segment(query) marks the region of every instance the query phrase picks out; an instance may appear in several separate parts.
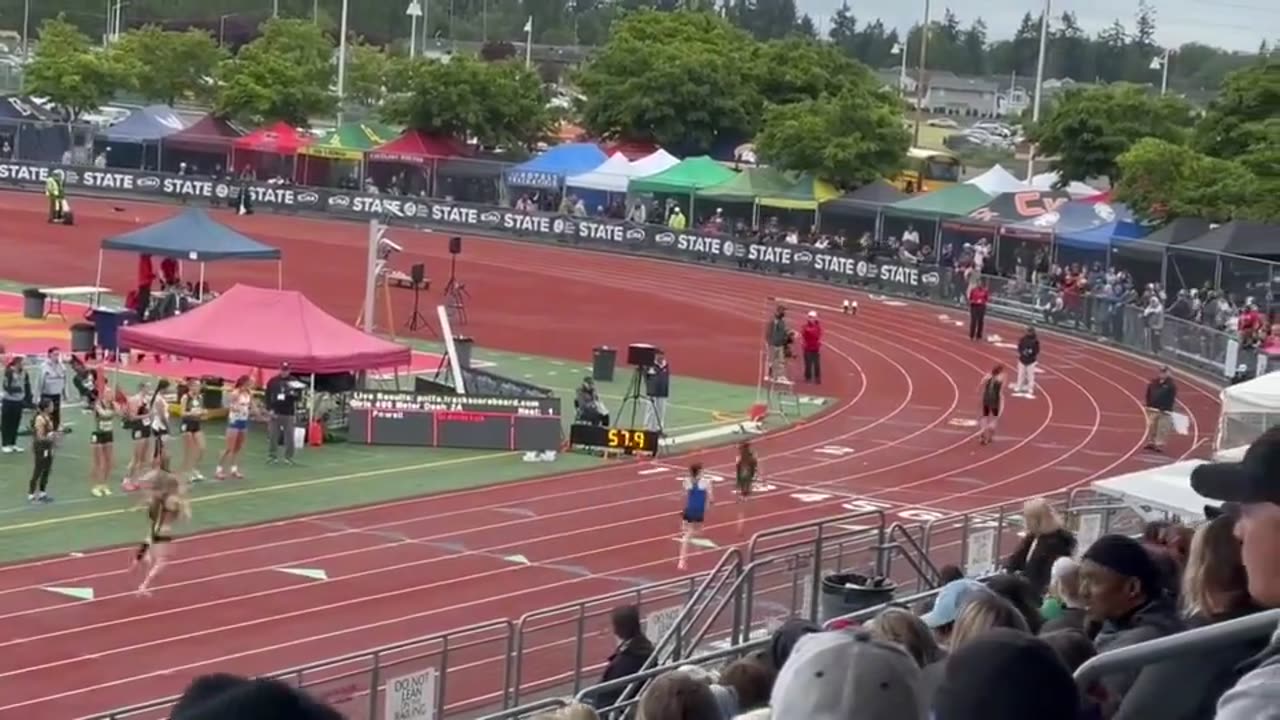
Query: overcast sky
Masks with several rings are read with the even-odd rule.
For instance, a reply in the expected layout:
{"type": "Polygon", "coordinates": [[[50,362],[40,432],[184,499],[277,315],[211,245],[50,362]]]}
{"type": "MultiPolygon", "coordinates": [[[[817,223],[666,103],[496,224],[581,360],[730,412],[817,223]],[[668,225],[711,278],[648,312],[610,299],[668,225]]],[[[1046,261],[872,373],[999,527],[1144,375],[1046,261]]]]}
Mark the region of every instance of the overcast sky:
{"type": "MultiPolygon", "coordinates": [[[[1263,39],[1273,42],[1280,38],[1280,0],[1150,0],[1157,14],[1157,43],[1174,47],[1194,41],[1235,50],[1255,51],[1263,39]]],[[[992,39],[1011,37],[1024,13],[1030,10],[1037,16],[1044,0],[931,0],[931,14],[938,19],[949,6],[965,25],[978,15],[987,22],[992,39]]],[[[1138,0],[1051,0],[1051,17],[1059,16],[1064,11],[1074,12],[1084,30],[1092,34],[1118,19],[1131,31],[1138,0]]],[[[860,22],[880,17],[888,26],[906,27],[918,22],[923,12],[924,0],[848,0],[853,12],[860,22]]],[[[843,0],[798,0],[800,9],[813,15],[825,33],[826,21],[840,6],[843,0]]]]}

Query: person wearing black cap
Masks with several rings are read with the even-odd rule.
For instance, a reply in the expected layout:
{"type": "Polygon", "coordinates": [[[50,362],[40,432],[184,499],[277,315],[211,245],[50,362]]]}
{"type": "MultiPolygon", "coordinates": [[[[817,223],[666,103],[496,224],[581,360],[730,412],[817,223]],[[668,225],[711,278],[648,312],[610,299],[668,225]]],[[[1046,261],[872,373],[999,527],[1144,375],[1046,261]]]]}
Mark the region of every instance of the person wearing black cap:
{"type": "MultiPolygon", "coordinates": [[[[1172,634],[1183,630],[1183,625],[1165,589],[1161,572],[1148,550],[1138,541],[1123,535],[1105,535],[1096,540],[1084,553],[1081,565],[1081,589],[1089,618],[1102,623],[1102,628],[1094,641],[1100,654],[1172,634]]],[[[1108,675],[1101,680],[1111,701],[1119,702],[1137,679],[1138,672],[1108,675]]]]}
{"type": "Polygon", "coordinates": [[[1037,638],[1013,629],[1000,628],[989,630],[961,647],[948,657],[944,680],[934,698],[934,720],[1079,720],[1082,701],[1071,674],[1065,664],[1049,645],[1037,638]]]}
{"type": "Polygon", "coordinates": [[[1170,416],[1174,409],[1177,399],[1177,388],[1167,366],[1162,366],[1157,376],[1150,381],[1146,389],[1145,408],[1147,419],[1146,450],[1161,452],[1171,424],[1170,416]]]}
{"type": "MultiPolygon", "coordinates": [[[[1191,479],[1192,489],[1206,498],[1231,504],[1227,511],[1239,513],[1234,535],[1242,542],[1241,555],[1246,571],[1249,594],[1256,603],[1267,608],[1280,608],[1280,512],[1280,427],[1272,427],[1253,442],[1240,463],[1205,463],[1193,469],[1191,479]]],[[[1274,720],[1280,717],[1280,629],[1265,650],[1239,668],[1247,673],[1219,701],[1215,720],[1274,720]]]]}

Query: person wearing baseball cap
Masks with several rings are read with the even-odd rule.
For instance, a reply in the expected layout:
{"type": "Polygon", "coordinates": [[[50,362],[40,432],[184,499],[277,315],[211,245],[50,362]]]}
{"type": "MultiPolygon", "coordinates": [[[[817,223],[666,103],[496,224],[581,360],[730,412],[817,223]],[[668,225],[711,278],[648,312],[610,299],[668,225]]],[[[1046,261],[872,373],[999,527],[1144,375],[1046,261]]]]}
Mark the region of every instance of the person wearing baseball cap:
{"type": "Polygon", "coordinates": [[[821,367],[820,354],[822,345],[823,331],[816,311],[809,311],[804,325],[801,330],[801,342],[804,366],[804,380],[816,384],[821,384],[821,367]]]}
{"type": "Polygon", "coordinates": [[[1079,720],[1082,701],[1069,669],[1051,647],[1042,640],[1015,629],[996,628],[967,643],[949,657],[944,678],[934,702],[934,720],[1079,720]]]}
{"type": "Polygon", "coordinates": [[[800,639],[778,676],[771,696],[772,720],[926,720],[930,715],[918,664],[905,650],[895,644],[879,641],[866,631],[831,631],[809,634],[800,639]]]}
{"type": "Polygon", "coordinates": [[[922,615],[922,620],[935,634],[941,642],[945,642],[965,603],[974,593],[990,592],[981,582],[968,579],[959,579],[948,583],[942,587],[937,596],[932,609],[922,615]]]}
{"type": "MultiPolygon", "coordinates": [[[[1247,576],[1249,594],[1257,604],[1269,608],[1280,608],[1280,512],[1280,426],[1269,429],[1253,442],[1239,463],[1205,463],[1192,470],[1191,481],[1193,489],[1203,497],[1225,503],[1227,511],[1236,517],[1235,534],[1242,544],[1241,553],[1247,576]]],[[[1240,670],[1248,672],[1219,701],[1216,720],[1259,720],[1280,718],[1280,629],[1267,648],[1242,666],[1240,670]]]]}

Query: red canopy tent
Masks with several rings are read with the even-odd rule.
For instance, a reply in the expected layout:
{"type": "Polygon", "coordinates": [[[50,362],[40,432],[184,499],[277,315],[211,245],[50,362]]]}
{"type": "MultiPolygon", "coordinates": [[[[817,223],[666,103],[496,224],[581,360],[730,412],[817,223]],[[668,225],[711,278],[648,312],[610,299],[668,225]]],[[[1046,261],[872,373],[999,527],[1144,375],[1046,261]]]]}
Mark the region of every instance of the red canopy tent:
{"type": "Polygon", "coordinates": [[[406,131],[397,138],[374,149],[367,154],[367,159],[372,162],[385,162],[420,165],[427,165],[436,160],[464,156],[468,154],[466,145],[453,138],[429,134],[418,130],[411,129],[406,131]]]}
{"type": "Polygon", "coordinates": [[[120,343],[134,351],[173,355],[201,360],[262,368],[277,367],[285,362],[300,373],[332,373],[409,366],[412,355],[410,348],[365,333],[326,313],[299,292],[236,285],[218,298],[189,312],[161,321],[121,328],[120,343]]]}
{"type": "Polygon", "coordinates": [[[233,141],[233,165],[238,168],[248,163],[259,170],[264,170],[285,176],[291,176],[291,172],[279,172],[279,167],[272,167],[285,158],[294,159],[300,149],[311,143],[315,139],[282,121],[270,126],[258,129],[233,141]]]}

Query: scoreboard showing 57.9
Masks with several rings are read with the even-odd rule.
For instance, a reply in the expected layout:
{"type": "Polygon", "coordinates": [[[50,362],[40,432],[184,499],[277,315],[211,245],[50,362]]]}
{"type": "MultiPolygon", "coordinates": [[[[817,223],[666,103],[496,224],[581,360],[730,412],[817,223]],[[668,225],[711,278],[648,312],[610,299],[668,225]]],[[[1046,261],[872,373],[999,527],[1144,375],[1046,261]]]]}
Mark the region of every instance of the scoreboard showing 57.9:
{"type": "Polygon", "coordinates": [[[356,391],[349,396],[349,441],[373,445],[398,445],[524,451],[548,451],[560,448],[562,432],[560,398],[533,398],[429,395],[404,391],[356,391]]]}

